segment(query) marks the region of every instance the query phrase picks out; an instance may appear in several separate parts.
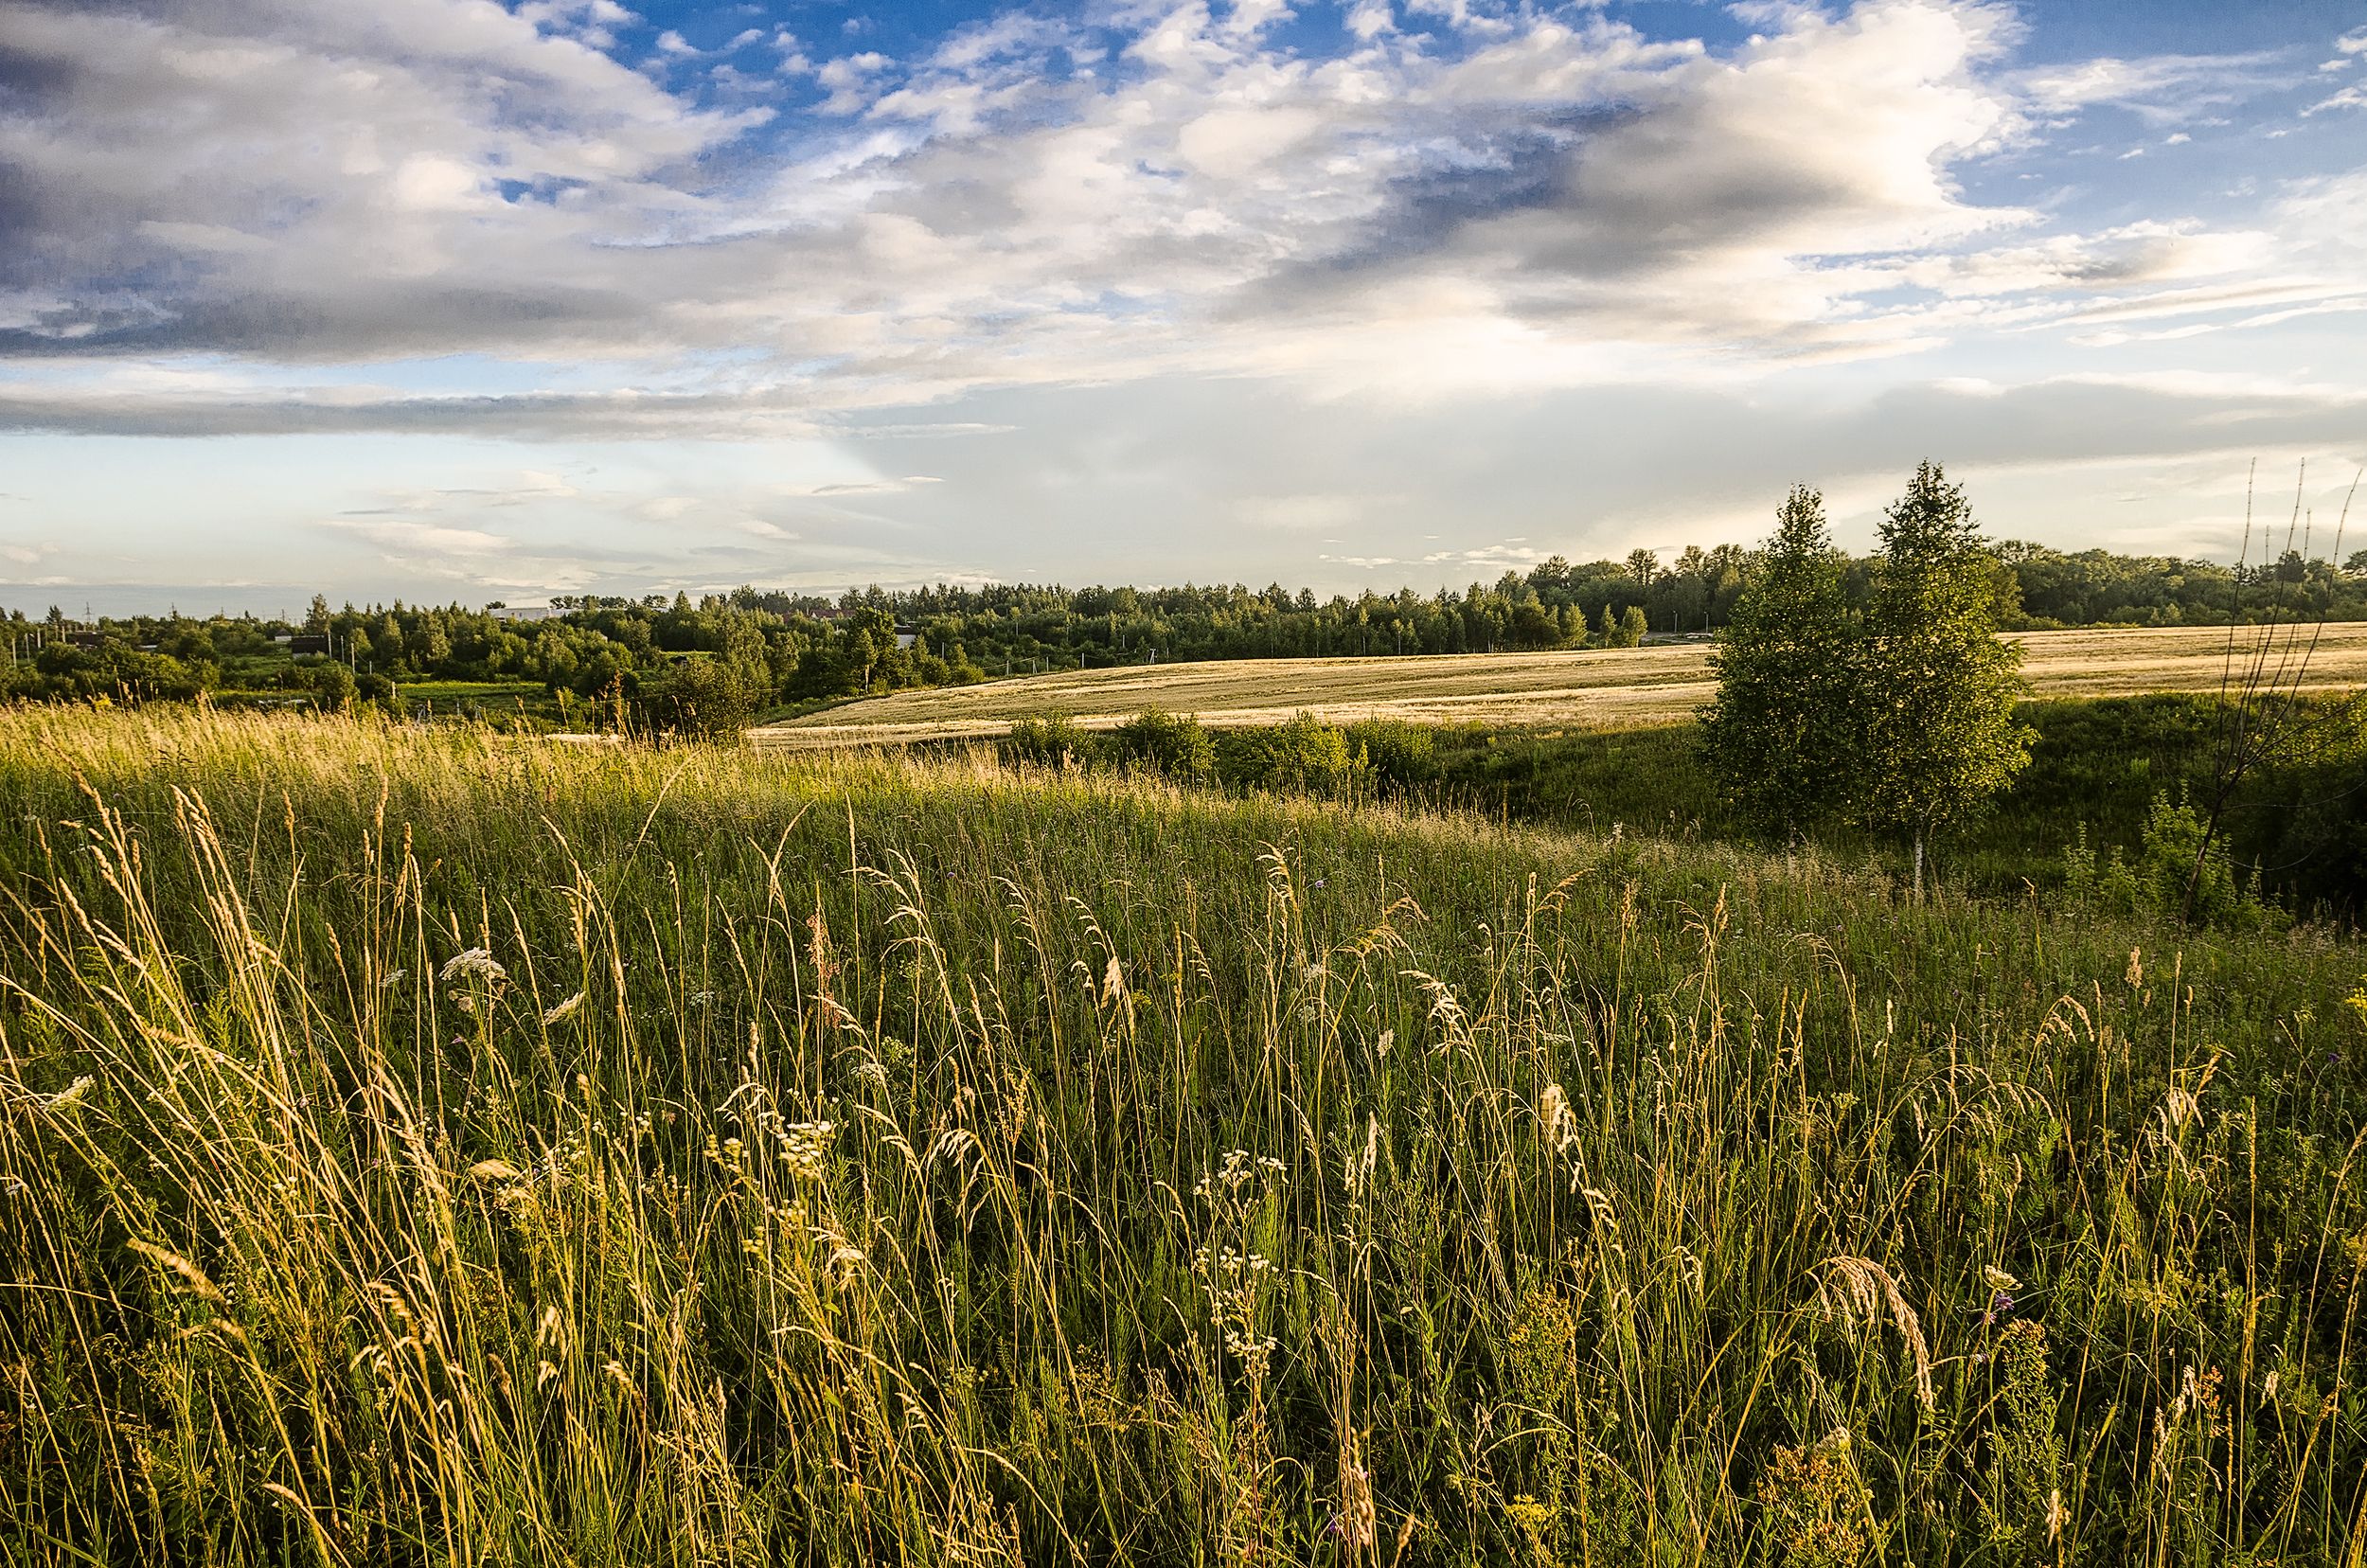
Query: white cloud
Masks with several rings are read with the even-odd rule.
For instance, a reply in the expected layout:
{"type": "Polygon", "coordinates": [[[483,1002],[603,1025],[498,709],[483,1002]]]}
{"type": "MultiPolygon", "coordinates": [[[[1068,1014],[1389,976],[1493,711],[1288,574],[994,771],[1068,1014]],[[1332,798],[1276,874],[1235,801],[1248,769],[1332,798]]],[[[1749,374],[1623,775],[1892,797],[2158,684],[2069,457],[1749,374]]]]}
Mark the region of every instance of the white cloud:
{"type": "Polygon", "coordinates": [[[2286,80],[2276,55],[2263,52],[2233,55],[2168,55],[2128,59],[2105,57],[2022,73],[2018,82],[2035,109],[2042,115],[2069,117],[2097,106],[2123,108],[2156,127],[2207,118],[2212,113],[2238,103],[2286,80]]]}
{"type": "Polygon", "coordinates": [[[1729,50],[1650,37],[1598,13],[1354,0],[1348,52],[1324,59],[1275,43],[1281,0],[1174,1],[1102,27],[1009,11],[902,59],[869,50],[812,62],[785,30],[763,35],[785,58],[776,104],[703,110],[602,52],[635,19],[611,0],[549,0],[512,10],[457,0],[270,0],[118,10],[1,0],[27,111],[0,122],[0,159],[23,171],[22,233],[0,265],[0,419],[20,429],[206,433],[376,430],[525,437],[808,437],[849,416],[1005,385],[1112,383],[1161,374],[1280,377],[1321,397],[1447,398],[1640,381],[1743,382],[1792,366],[1917,353],[1971,329],[2123,330],[2107,323],[2197,312],[2196,285],[2217,278],[2269,309],[2335,308],[2333,252],[2304,275],[2278,253],[2284,231],[2169,217],[2082,234],[2046,210],[1968,195],[1967,175],[2042,140],[2041,118],[2108,103],[2176,119],[2267,80],[2261,56],[2168,57],[2015,72],[2020,23],[2003,6],[1939,0],[1753,7],[1759,36],[1729,50]],[[524,368],[494,389],[385,387],[368,365],[454,353],[524,368]],[[111,366],[218,365],[206,379],[125,382],[111,366]]]}

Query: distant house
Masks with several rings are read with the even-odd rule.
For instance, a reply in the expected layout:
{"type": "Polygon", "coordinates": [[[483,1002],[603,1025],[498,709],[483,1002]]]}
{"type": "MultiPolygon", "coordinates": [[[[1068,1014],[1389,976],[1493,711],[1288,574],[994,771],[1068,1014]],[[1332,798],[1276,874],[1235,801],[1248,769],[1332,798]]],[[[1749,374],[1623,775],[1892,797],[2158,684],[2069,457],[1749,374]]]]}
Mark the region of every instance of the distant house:
{"type": "Polygon", "coordinates": [[[85,649],[96,649],[104,645],[106,639],[103,633],[88,631],[70,631],[63,633],[63,639],[69,646],[85,649]]]}
{"type": "Polygon", "coordinates": [[[489,608],[489,614],[497,621],[532,622],[561,617],[569,612],[551,606],[539,606],[517,607],[498,606],[489,608]]]}
{"type": "Polygon", "coordinates": [[[913,648],[918,636],[916,632],[899,628],[895,633],[898,649],[907,650],[913,648]]]}
{"type": "Polygon", "coordinates": [[[330,637],[326,634],[299,633],[280,639],[286,645],[293,655],[324,655],[330,652],[330,637]]]}

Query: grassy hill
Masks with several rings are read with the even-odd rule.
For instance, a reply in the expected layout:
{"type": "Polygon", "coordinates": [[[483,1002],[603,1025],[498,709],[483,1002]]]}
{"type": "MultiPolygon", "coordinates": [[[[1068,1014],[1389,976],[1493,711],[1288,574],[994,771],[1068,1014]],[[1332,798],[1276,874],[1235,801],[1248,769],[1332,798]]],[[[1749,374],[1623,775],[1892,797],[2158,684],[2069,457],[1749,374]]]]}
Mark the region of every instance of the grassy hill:
{"type": "MultiPolygon", "coordinates": [[[[1304,710],[1336,721],[1379,717],[1420,722],[1614,727],[1678,721],[1689,716],[1713,691],[1705,642],[1628,650],[1381,658],[1270,659],[1102,668],[905,692],[858,702],[754,732],[763,744],[809,747],[999,736],[1017,719],[1066,712],[1087,727],[1106,727],[1154,705],[1220,726],[1274,722],[1304,710]]],[[[2224,627],[2174,630],[2101,630],[2013,633],[2026,650],[2024,671],[2039,696],[2109,696],[2161,691],[2217,691],[2227,668],[2230,633],[2224,627]]],[[[2367,686],[2367,623],[2325,626],[2311,661],[2309,685],[2326,689],[2367,686]]]]}
{"type": "Polygon", "coordinates": [[[0,713],[0,1559],[102,1562],[1913,1562],[2354,1561],[2367,1542],[2367,1402],[2358,1382],[2367,1268],[2367,950],[2319,930],[2271,941],[1897,892],[1829,862],[1384,810],[1186,793],[1112,776],[1032,775],[916,757],[578,747],[329,719],[0,713]]]}

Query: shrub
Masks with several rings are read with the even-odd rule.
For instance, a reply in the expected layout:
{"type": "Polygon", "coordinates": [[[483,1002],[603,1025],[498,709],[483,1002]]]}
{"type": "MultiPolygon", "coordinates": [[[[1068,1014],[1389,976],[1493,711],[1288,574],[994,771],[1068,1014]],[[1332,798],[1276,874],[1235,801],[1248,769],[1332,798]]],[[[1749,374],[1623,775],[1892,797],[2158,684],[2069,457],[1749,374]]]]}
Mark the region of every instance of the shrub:
{"type": "Polygon", "coordinates": [[[1045,717],[1017,720],[999,751],[1006,763],[1049,767],[1085,766],[1093,757],[1093,739],[1066,714],[1054,714],[1045,717]]]}
{"type": "Polygon", "coordinates": [[[1109,735],[1103,742],[1102,755],[1119,767],[1161,775],[1180,781],[1200,782],[1213,780],[1218,770],[1215,741],[1193,715],[1175,716],[1154,707],[1136,716],[1109,735]]]}
{"type": "Polygon", "coordinates": [[[642,679],[637,701],[643,721],[653,735],[709,739],[735,739],[743,736],[767,694],[761,682],[750,671],[716,658],[686,658],[668,670],[642,679]]]}
{"type": "Polygon", "coordinates": [[[1241,788],[1331,795],[1344,794],[1360,774],[1359,762],[1343,729],[1302,712],[1281,725],[1229,731],[1218,744],[1219,773],[1224,783],[1241,788]]]}
{"type": "Polygon", "coordinates": [[[2064,854],[2064,886],[2073,903],[2094,902],[2118,913],[2183,918],[2199,926],[2254,929],[2272,922],[2275,915],[2238,876],[2224,842],[2211,839],[2204,822],[2183,797],[2173,807],[2166,792],[2157,793],[2141,828],[2137,853],[2132,860],[2116,845],[2100,863],[2083,827],[2064,854]]]}
{"type": "Polygon", "coordinates": [[[1344,733],[1349,749],[1370,771],[1377,785],[1400,793],[1435,781],[1441,773],[1433,730],[1397,720],[1365,720],[1347,725],[1344,733]]]}
{"type": "Polygon", "coordinates": [[[356,677],[344,664],[328,659],[310,671],[311,690],[318,705],[326,711],[343,711],[355,702],[360,688],[356,677]]]}

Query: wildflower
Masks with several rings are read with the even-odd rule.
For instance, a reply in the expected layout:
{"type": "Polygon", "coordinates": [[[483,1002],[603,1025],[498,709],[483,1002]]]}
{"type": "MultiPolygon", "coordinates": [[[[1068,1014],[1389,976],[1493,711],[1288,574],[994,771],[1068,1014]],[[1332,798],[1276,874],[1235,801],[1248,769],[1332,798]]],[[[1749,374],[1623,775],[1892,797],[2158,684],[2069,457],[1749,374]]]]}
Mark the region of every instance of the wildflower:
{"type": "Polygon", "coordinates": [[[44,1103],[46,1108],[52,1111],[71,1110],[80,1106],[95,1086],[95,1078],[89,1076],[80,1076],[66,1089],[47,1098],[44,1103]]]}
{"type": "MultiPolygon", "coordinates": [[[[793,1174],[818,1181],[825,1173],[828,1152],[836,1134],[836,1125],[827,1120],[785,1125],[775,1136],[784,1158],[793,1174]]],[[[737,1157],[739,1139],[728,1141],[724,1148],[737,1157]]]]}
{"type": "Polygon", "coordinates": [[[584,993],[579,990],[543,1012],[542,1022],[544,1026],[551,1026],[562,1023],[576,1013],[585,1001],[584,993]]]}
{"type": "Polygon", "coordinates": [[[456,981],[480,981],[489,986],[501,984],[507,979],[507,970],[493,958],[488,949],[472,948],[456,954],[446,962],[439,972],[439,983],[449,985],[456,981]]]}
{"type": "Polygon", "coordinates": [[[1984,1282],[1995,1292],[2009,1292],[2020,1288],[2020,1284],[2018,1278],[1997,1268],[1984,1266],[1982,1271],[1984,1282]]]}

